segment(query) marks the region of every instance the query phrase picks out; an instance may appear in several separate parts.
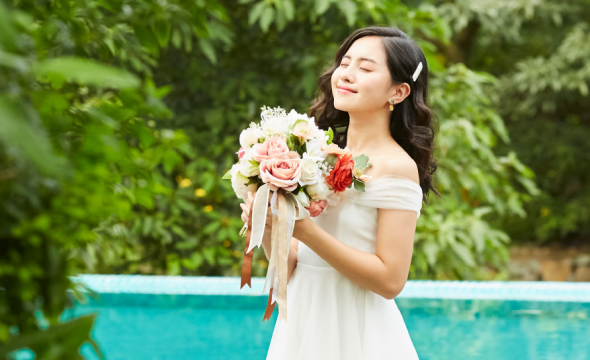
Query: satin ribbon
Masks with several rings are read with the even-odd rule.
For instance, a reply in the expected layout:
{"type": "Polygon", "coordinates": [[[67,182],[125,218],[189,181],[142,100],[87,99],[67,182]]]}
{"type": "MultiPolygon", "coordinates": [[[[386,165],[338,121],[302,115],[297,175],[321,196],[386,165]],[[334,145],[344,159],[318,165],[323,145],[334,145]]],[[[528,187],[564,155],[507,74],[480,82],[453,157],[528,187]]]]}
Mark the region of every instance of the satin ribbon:
{"type": "MultiPolygon", "coordinates": [[[[310,217],[309,212],[297,199],[294,195],[280,188],[272,194],[271,209],[273,214],[271,240],[271,253],[263,293],[267,290],[267,285],[270,285],[269,297],[263,321],[269,320],[274,309],[275,303],[279,303],[279,320],[287,320],[287,289],[288,257],[295,221],[310,217]]],[[[261,247],[266,221],[270,188],[266,183],[258,189],[251,207],[245,246],[244,258],[242,266],[242,283],[240,289],[247,283],[251,288],[251,274],[253,251],[254,247],[261,247]]]]}

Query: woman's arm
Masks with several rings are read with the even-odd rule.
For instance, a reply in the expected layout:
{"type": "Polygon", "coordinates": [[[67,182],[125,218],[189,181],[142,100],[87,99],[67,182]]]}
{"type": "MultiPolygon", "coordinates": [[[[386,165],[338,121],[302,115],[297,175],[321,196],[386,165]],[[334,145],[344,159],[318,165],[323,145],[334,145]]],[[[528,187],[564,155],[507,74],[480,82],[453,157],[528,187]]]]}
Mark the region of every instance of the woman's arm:
{"type": "Polygon", "coordinates": [[[288,260],[288,278],[287,282],[288,284],[294,271],[297,265],[298,257],[298,248],[299,240],[294,237],[292,237],[289,253],[288,260]]]}
{"type": "MultiPolygon", "coordinates": [[[[409,210],[385,209],[378,209],[377,224],[377,241],[375,254],[368,253],[357,249],[346,244],[332,236],[310,219],[297,220],[293,236],[295,236],[334,268],[354,283],[361,287],[372,291],[388,299],[393,299],[402,291],[406,283],[411,262],[417,219],[416,212],[409,210]]],[[[385,163],[381,174],[389,174],[400,175],[411,179],[419,184],[419,176],[417,166],[412,160],[402,161],[398,159],[385,163]]]]}
{"type": "Polygon", "coordinates": [[[412,256],[416,221],[416,212],[408,210],[378,209],[378,224],[376,254],[372,254],[357,249],[348,245],[334,237],[309,219],[297,220],[299,224],[296,228],[295,236],[334,268],[354,283],[387,299],[394,299],[402,290],[406,283],[412,256]]]}

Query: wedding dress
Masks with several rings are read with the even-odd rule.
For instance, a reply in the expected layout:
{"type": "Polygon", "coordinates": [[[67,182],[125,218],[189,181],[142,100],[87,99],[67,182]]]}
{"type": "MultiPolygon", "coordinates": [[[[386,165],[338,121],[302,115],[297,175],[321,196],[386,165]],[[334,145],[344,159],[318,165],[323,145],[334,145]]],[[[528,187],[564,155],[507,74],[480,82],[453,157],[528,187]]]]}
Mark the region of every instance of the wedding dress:
{"type": "MultiPolygon", "coordinates": [[[[302,242],[298,246],[298,262],[287,288],[287,321],[277,319],[268,351],[266,360],[414,360],[418,357],[404,321],[394,299],[389,300],[369,290],[364,289],[352,282],[332,267],[302,242]]],[[[422,189],[417,183],[407,178],[395,175],[382,175],[366,183],[365,192],[356,191],[353,187],[345,190],[338,205],[328,207],[317,217],[311,219],[327,232],[341,241],[357,249],[374,254],[376,247],[377,221],[377,208],[415,210],[418,219],[422,203],[422,189]]]]}

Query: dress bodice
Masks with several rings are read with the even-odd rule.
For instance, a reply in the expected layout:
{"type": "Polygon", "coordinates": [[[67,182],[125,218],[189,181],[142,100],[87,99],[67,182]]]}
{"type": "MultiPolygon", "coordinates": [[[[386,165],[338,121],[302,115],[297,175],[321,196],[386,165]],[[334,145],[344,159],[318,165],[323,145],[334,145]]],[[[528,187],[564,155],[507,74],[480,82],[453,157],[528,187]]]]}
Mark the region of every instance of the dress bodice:
{"type": "MultiPolygon", "coordinates": [[[[375,253],[377,236],[377,208],[413,210],[419,219],[423,195],[421,187],[411,179],[395,175],[384,175],[373,179],[365,184],[365,192],[357,191],[353,187],[347,189],[342,193],[340,203],[335,206],[329,206],[318,216],[311,219],[324,230],[348,245],[365,252],[375,253]]],[[[298,250],[298,262],[321,267],[332,267],[304,244],[300,242],[298,250]]]]}

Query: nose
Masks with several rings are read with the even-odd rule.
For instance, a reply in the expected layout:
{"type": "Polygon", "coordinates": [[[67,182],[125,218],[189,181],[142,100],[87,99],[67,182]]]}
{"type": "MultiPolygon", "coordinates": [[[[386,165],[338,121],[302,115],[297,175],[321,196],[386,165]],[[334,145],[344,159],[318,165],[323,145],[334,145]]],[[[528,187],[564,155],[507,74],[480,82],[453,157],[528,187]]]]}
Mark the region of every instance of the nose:
{"type": "Polygon", "coordinates": [[[349,65],[349,66],[345,68],[340,72],[340,76],[342,80],[347,82],[350,83],[354,81],[354,75],[353,71],[352,66],[349,65]]]}

